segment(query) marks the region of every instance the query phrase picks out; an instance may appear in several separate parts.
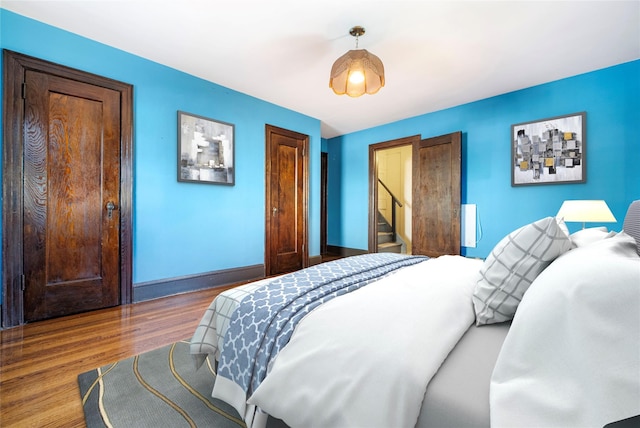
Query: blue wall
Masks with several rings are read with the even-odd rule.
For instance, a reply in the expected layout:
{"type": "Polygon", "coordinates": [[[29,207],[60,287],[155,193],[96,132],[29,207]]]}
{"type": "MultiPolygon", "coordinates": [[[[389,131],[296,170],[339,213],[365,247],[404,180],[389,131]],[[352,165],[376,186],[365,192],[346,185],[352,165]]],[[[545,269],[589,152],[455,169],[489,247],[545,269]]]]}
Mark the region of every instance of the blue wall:
{"type": "Polygon", "coordinates": [[[310,140],[309,256],[319,255],[320,205],[320,121],[240,93],[110,47],[4,10],[0,8],[0,47],[129,83],[134,86],[134,103],[133,282],[138,283],[264,263],[265,233],[265,123],[309,135],[310,140]],[[183,111],[235,124],[236,185],[232,186],[177,182],[177,110],[183,111]]]}
{"type": "MultiPolygon", "coordinates": [[[[640,151],[638,140],[640,121],[640,60],[420,116],[330,139],[327,143],[329,157],[328,244],[364,250],[368,248],[367,222],[368,216],[368,145],[418,134],[425,138],[461,131],[463,135],[462,184],[462,202],[476,204],[483,234],[476,248],[463,248],[463,254],[475,257],[486,257],[495,244],[505,235],[516,228],[543,217],[555,215],[564,199],[605,199],[618,220],[618,224],[603,224],[610,229],[620,231],[629,202],[640,198],[640,151]],[[586,111],[587,181],[583,184],[560,184],[511,187],[510,152],[511,124],[586,111]]],[[[568,224],[571,232],[580,225],[568,224]]]]}
{"type": "Polygon", "coordinates": [[[309,254],[319,255],[320,150],[329,152],[328,244],[363,250],[367,248],[368,202],[368,145],[417,134],[425,138],[458,131],[463,131],[463,203],[476,203],[483,233],[477,248],[462,249],[470,256],[485,257],[502,236],[523,224],[556,213],[564,199],[606,199],[619,222],[606,226],[619,231],[629,201],[640,198],[640,180],[635,169],[640,162],[636,131],[640,122],[640,61],[629,63],[401,121],[328,140],[321,140],[319,121],[93,41],[0,9],[0,47],[133,84],[134,88],[134,237],[133,278],[136,283],[264,263],[264,125],[270,124],[310,135],[310,199],[309,254]],[[566,184],[510,187],[510,125],[579,111],[587,111],[587,183],[566,184]],[[234,187],[176,182],[176,112],[180,110],[236,124],[236,183],[234,187]]]}

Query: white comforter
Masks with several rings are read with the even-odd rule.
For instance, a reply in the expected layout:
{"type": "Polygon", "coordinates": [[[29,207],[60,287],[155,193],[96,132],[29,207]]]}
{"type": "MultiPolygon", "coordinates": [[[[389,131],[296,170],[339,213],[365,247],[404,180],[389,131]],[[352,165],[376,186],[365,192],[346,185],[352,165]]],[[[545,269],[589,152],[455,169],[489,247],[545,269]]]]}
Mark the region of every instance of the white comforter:
{"type": "MultiPolygon", "coordinates": [[[[295,427],[415,427],[427,384],[460,338],[475,320],[471,298],[482,262],[457,256],[441,256],[402,270],[377,282],[335,299],[314,310],[299,323],[289,343],[279,354],[266,378],[250,398],[249,403],[295,427]]],[[[253,420],[254,426],[267,419],[258,417],[253,420]]]]}
{"type": "Polygon", "coordinates": [[[602,427],[606,424],[640,414],[640,258],[636,252],[635,241],[623,232],[614,237],[572,250],[556,259],[532,284],[519,306],[495,367],[490,392],[492,427],[602,427]]]}

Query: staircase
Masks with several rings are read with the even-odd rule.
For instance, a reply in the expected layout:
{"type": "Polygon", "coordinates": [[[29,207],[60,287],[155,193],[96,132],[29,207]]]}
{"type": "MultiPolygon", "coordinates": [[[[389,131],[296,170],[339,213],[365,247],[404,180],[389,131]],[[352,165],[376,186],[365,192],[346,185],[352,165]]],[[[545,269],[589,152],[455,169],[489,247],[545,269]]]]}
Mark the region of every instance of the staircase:
{"type": "Polygon", "coordinates": [[[394,241],[394,235],[392,226],[387,222],[380,212],[378,212],[378,223],[377,228],[378,232],[377,243],[377,249],[379,253],[383,252],[402,253],[402,243],[397,242],[397,237],[394,241]]]}

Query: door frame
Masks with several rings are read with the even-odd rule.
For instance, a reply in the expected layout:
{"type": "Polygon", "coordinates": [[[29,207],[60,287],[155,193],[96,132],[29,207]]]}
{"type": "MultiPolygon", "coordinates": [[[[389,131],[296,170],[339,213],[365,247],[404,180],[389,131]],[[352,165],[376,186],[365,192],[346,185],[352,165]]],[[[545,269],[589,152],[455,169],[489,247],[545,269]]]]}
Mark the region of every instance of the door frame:
{"type": "Polygon", "coordinates": [[[406,145],[413,145],[421,140],[421,135],[411,136],[369,145],[369,203],[368,252],[373,253],[377,252],[377,222],[378,192],[377,179],[378,181],[378,174],[376,162],[376,151],[383,150],[406,145]]]}
{"type": "Polygon", "coordinates": [[[309,136],[294,131],[267,124],[265,126],[265,235],[265,275],[268,276],[272,275],[271,257],[272,222],[272,218],[270,206],[272,197],[271,190],[272,185],[271,178],[271,167],[272,163],[271,152],[271,134],[275,133],[303,141],[302,153],[303,163],[303,195],[298,196],[302,198],[303,222],[299,227],[303,228],[302,257],[302,267],[307,267],[309,263],[308,236],[309,208],[309,162],[308,158],[309,136]]]}
{"type": "Polygon", "coordinates": [[[321,190],[320,205],[320,217],[321,221],[320,228],[320,256],[327,254],[327,230],[328,226],[327,222],[328,208],[327,210],[328,196],[328,153],[325,152],[321,152],[321,181],[320,186],[321,190]]]}
{"type": "Polygon", "coordinates": [[[3,112],[2,215],[2,287],[3,293],[2,316],[2,327],[9,327],[24,324],[24,311],[23,288],[24,283],[22,234],[23,226],[23,168],[24,146],[23,136],[24,112],[23,84],[26,71],[30,70],[107,88],[119,92],[121,101],[120,182],[120,205],[119,209],[120,221],[120,304],[130,303],[132,299],[132,256],[133,252],[132,235],[133,143],[133,86],[128,84],[8,50],[3,50],[3,112]]]}

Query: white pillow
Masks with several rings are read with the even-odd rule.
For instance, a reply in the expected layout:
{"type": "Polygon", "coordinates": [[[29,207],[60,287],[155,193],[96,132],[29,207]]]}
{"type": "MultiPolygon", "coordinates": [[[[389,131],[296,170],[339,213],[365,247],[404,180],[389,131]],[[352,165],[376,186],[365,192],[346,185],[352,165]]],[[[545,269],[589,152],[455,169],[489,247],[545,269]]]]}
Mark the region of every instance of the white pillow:
{"type": "Polygon", "coordinates": [[[480,272],[481,276],[476,285],[473,297],[473,302],[476,315],[476,325],[490,324],[511,320],[525,292],[536,277],[556,258],[571,248],[571,242],[554,217],[548,217],[522,227],[510,233],[497,244],[486,259],[480,272]]]}
{"type": "Polygon", "coordinates": [[[640,310],[640,257],[636,254],[635,240],[621,231],[615,236],[569,251],[558,258],[538,276],[524,296],[502,347],[491,378],[490,391],[491,423],[501,427],[519,426],[530,427],[602,427],[611,422],[640,413],[640,310]]]}
{"type": "Polygon", "coordinates": [[[598,227],[583,229],[576,232],[570,235],[569,236],[571,240],[574,249],[575,248],[585,246],[594,242],[614,236],[617,233],[607,231],[607,228],[603,226],[604,227],[598,227]]]}

